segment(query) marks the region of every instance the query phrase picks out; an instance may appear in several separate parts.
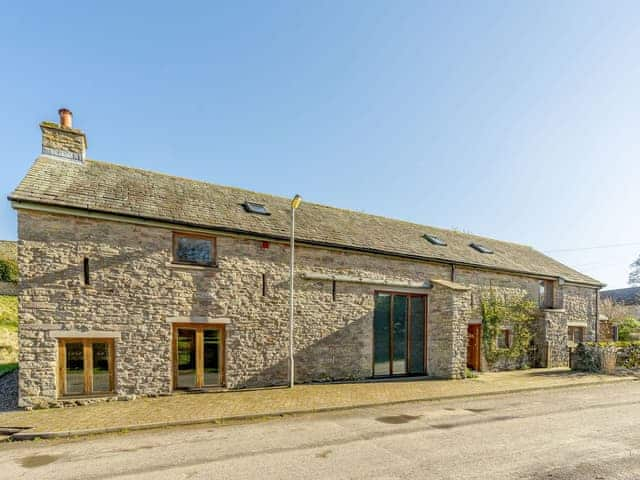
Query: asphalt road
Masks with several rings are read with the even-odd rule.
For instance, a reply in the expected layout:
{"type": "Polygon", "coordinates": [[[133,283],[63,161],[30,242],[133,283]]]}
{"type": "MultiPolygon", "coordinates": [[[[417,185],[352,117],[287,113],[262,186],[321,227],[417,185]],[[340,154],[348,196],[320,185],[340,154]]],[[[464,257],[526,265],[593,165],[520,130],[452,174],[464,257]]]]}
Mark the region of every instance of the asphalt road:
{"type": "Polygon", "coordinates": [[[424,402],[327,414],[307,415],[242,425],[210,426],[100,436],[88,439],[26,442],[0,445],[0,478],[77,479],[255,479],[431,479],[640,479],[640,381],[617,384],[507,395],[460,401],[424,402]]]}

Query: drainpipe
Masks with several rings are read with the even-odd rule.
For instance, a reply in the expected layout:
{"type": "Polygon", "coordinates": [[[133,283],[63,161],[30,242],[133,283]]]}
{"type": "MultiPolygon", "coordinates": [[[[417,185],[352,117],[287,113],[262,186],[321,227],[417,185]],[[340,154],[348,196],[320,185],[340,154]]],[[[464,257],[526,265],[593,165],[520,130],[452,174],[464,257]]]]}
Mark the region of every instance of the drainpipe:
{"type": "Polygon", "coordinates": [[[598,342],[599,338],[599,294],[600,288],[599,288],[595,290],[596,297],[595,300],[595,313],[596,317],[595,322],[595,342],[598,342]]]}

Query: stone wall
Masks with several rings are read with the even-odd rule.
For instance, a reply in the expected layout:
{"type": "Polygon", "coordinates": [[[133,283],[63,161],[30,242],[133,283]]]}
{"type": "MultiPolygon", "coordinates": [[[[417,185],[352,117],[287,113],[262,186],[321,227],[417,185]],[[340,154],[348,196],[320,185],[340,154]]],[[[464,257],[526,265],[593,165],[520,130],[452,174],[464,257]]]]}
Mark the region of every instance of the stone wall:
{"type": "Polygon", "coordinates": [[[563,303],[562,307],[566,313],[566,320],[568,324],[574,323],[575,324],[584,323],[586,328],[584,341],[595,341],[596,317],[596,299],[598,294],[596,290],[567,284],[562,287],[563,303]]]}
{"type": "MultiPolygon", "coordinates": [[[[57,340],[49,332],[61,330],[111,332],[115,337],[116,388],[118,395],[168,393],[172,388],[171,351],[171,318],[226,321],[225,356],[226,384],[230,389],[287,383],[288,333],[288,245],[270,242],[266,249],[261,241],[234,237],[217,236],[217,268],[181,266],[172,263],[172,231],[162,228],[31,212],[19,209],[20,327],[20,379],[21,405],[43,404],[56,397],[57,340]],[[83,258],[90,259],[91,285],[83,285],[83,258]],[[266,279],[265,296],[261,284],[266,279]]],[[[387,257],[299,246],[296,250],[296,379],[301,382],[340,379],[357,379],[372,376],[373,311],[375,290],[394,290],[366,284],[337,282],[334,300],[331,281],[303,280],[302,271],[392,281],[423,282],[429,279],[451,279],[451,268],[447,265],[394,259],[387,257]]],[[[429,294],[428,345],[428,373],[449,378],[462,376],[466,362],[466,322],[478,315],[481,290],[489,285],[504,292],[521,291],[537,294],[537,280],[528,277],[458,269],[455,281],[470,286],[470,291],[458,291],[436,286],[431,290],[421,290],[429,294]]]]}
{"type": "Polygon", "coordinates": [[[564,310],[543,310],[541,317],[542,328],[544,333],[544,348],[540,348],[540,353],[544,355],[544,359],[540,362],[542,366],[549,367],[568,366],[569,362],[568,337],[568,326],[567,322],[569,317],[564,310]]]}
{"type": "Polygon", "coordinates": [[[614,326],[612,322],[608,320],[603,320],[601,319],[598,323],[598,341],[602,341],[606,342],[614,340],[614,326]]]}
{"type": "Polygon", "coordinates": [[[428,345],[428,371],[430,375],[443,378],[464,378],[466,366],[467,328],[470,311],[470,291],[466,289],[455,289],[435,283],[430,297],[429,316],[427,333],[428,345]]]}

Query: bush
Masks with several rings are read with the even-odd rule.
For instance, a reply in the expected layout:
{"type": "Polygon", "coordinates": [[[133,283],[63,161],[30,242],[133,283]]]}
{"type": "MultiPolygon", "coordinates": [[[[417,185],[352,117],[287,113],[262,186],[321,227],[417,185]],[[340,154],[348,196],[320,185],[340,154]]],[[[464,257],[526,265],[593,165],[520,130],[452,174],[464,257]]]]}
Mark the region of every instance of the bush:
{"type": "Polygon", "coordinates": [[[14,282],[14,283],[18,281],[18,267],[16,262],[12,260],[0,259],[0,281],[9,282],[14,282]]]}
{"type": "Polygon", "coordinates": [[[533,336],[532,324],[535,319],[536,306],[526,295],[515,295],[507,297],[498,297],[491,292],[482,299],[483,347],[485,358],[489,364],[493,365],[501,361],[521,362],[525,361],[530,342],[533,336]],[[496,339],[500,329],[510,327],[512,333],[511,346],[507,348],[497,348],[496,339]]]}
{"type": "Polygon", "coordinates": [[[630,341],[633,339],[632,336],[633,333],[640,332],[640,322],[634,318],[630,317],[624,319],[618,323],[618,337],[619,341],[630,341]]]}

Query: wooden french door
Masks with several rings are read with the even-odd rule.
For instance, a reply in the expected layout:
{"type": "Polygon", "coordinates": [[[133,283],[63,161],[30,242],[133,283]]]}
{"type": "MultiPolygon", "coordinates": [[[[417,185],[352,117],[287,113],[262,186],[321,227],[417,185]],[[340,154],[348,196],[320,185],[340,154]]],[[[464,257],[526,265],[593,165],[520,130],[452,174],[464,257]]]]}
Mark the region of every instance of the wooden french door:
{"type": "Polygon", "coordinates": [[[427,356],[427,299],[426,295],[386,292],[377,292],[375,296],[373,362],[373,376],[406,375],[422,375],[426,374],[427,356]]]}
{"type": "Polygon", "coordinates": [[[174,368],[174,389],[188,389],[215,386],[222,386],[224,382],[224,326],[181,324],[174,326],[173,364],[174,368]]]}
{"type": "Polygon", "coordinates": [[[60,395],[65,396],[106,394],[114,391],[115,380],[114,373],[114,343],[112,339],[69,338],[71,339],[59,339],[58,382],[58,390],[60,395]]]}
{"type": "Polygon", "coordinates": [[[480,324],[470,324],[468,327],[467,358],[467,366],[475,371],[479,371],[481,367],[480,353],[481,351],[481,336],[482,328],[480,324]]]}

